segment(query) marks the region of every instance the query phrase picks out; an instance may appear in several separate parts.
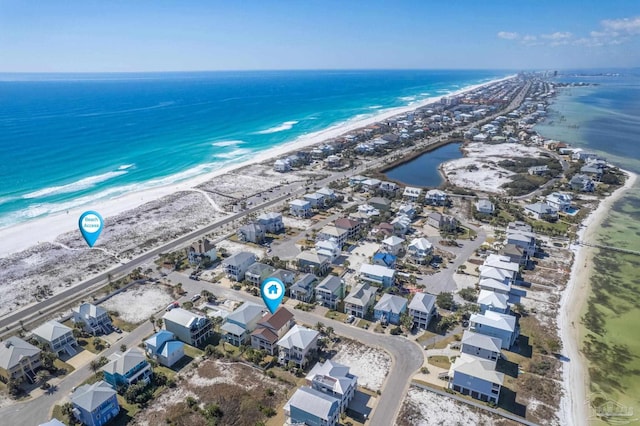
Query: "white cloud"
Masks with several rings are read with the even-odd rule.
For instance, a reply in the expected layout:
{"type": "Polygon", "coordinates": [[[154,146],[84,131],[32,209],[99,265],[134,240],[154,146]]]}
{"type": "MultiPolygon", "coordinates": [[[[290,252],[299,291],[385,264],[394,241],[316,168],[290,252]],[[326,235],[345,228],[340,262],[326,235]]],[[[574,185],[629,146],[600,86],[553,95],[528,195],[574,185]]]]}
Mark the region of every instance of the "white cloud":
{"type": "Polygon", "coordinates": [[[497,36],[500,38],[510,40],[514,40],[519,38],[519,34],[515,32],[509,32],[501,31],[497,33],[497,36]]]}
{"type": "Polygon", "coordinates": [[[569,39],[574,36],[573,35],[572,33],[568,32],[555,32],[551,34],[545,34],[541,35],[541,38],[553,40],[565,40],[569,39]]]}
{"type": "Polygon", "coordinates": [[[537,39],[537,37],[533,35],[526,35],[523,37],[523,41],[526,42],[536,41],[537,39]]]}
{"type": "Polygon", "coordinates": [[[609,19],[601,21],[601,24],[605,31],[610,33],[615,32],[623,33],[631,35],[636,35],[640,34],[640,16],[630,18],[614,19],[609,19]]]}

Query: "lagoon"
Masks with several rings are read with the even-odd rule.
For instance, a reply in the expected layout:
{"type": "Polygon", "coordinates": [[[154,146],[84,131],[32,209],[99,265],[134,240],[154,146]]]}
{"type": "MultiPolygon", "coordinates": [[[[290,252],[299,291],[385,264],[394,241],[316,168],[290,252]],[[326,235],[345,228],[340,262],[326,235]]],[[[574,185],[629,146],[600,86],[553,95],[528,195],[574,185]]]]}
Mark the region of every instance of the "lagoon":
{"type": "Polygon", "coordinates": [[[406,162],[387,170],[385,174],[387,178],[406,185],[421,187],[437,187],[443,184],[444,180],[439,170],[440,164],[452,160],[462,158],[463,154],[460,149],[462,142],[457,142],[448,144],[431,151],[426,152],[406,162]]]}

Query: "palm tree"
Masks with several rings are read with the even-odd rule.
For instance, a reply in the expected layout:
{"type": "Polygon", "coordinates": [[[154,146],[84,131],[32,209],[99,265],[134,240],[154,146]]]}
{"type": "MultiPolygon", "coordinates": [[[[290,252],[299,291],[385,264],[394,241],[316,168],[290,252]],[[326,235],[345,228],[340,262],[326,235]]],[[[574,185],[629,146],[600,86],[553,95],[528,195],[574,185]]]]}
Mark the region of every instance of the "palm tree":
{"type": "Polygon", "coordinates": [[[149,319],[153,327],[154,331],[154,334],[156,331],[156,320],[154,315],[151,315],[149,319]]]}
{"type": "Polygon", "coordinates": [[[156,318],[156,326],[160,329],[161,329],[163,324],[163,320],[162,318],[158,318],[157,320],[156,318]]]}
{"type": "Polygon", "coordinates": [[[99,370],[101,366],[99,361],[95,359],[90,362],[89,367],[92,372],[95,373],[99,370]]]}
{"type": "Polygon", "coordinates": [[[127,348],[128,347],[124,344],[123,343],[120,347],[120,351],[122,352],[126,352],[127,348]]]}
{"type": "Polygon", "coordinates": [[[315,327],[318,332],[322,333],[324,329],[324,327],[325,327],[323,323],[319,321],[319,323],[318,321],[315,327]]]}
{"type": "Polygon", "coordinates": [[[36,379],[37,383],[39,383],[42,388],[44,388],[46,383],[50,376],[50,372],[44,369],[40,369],[36,375],[36,379]]]}
{"type": "Polygon", "coordinates": [[[334,331],[333,327],[329,326],[325,328],[325,333],[330,340],[334,331]]]}

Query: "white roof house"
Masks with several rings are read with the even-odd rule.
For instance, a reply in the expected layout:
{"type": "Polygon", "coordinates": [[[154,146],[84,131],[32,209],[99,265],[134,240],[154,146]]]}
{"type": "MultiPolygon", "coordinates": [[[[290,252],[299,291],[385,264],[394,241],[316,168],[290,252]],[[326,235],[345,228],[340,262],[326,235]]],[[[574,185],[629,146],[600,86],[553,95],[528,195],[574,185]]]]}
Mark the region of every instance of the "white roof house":
{"type": "Polygon", "coordinates": [[[288,349],[297,348],[302,349],[307,348],[316,341],[319,335],[318,331],[306,328],[298,325],[294,325],[278,342],[278,346],[288,349]]]}
{"type": "Polygon", "coordinates": [[[511,284],[508,282],[500,281],[496,279],[488,278],[481,278],[479,282],[479,286],[481,290],[498,293],[505,295],[508,295],[511,290],[511,284]]]}
{"type": "Polygon", "coordinates": [[[385,266],[368,264],[369,263],[362,263],[360,267],[359,273],[362,280],[373,282],[382,285],[386,287],[392,284],[395,274],[395,270],[385,266]]]}
{"type": "Polygon", "coordinates": [[[508,295],[484,289],[482,289],[479,294],[477,302],[481,307],[481,309],[491,310],[499,312],[505,313],[509,310],[508,299],[508,295]]]}
{"type": "Polygon", "coordinates": [[[500,353],[501,351],[500,343],[501,343],[499,339],[481,334],[472,332],[468,330],[465,330],[462,337],[461,342],[462,345],[469,345],[478,348],[488,350],[488,351],[500,353]]]}
{"type": "Polygon", "coordinates": [[[320,391],[340,399],[340,407],[341,411],[345,411],[354,394],[357,387],[357,377],[350,373],[350,367],[328,360],[323,363],[317,362],[306,377],[307,382],[312,388],[320,391]]]}
{"type": "Polygon", "coordinates": [[[312,421],[316,424],[321,425],[334,426],[338,424],[340,411],[340,403],[339,399],[310,387],[303,386],[297,390],[284,406],[285,415],[289,417],[288,424],[307,424],[306,421],[312,421]]]}
{"type": "Polygon", "coordinates": [[[479,266],[480,276],[480,280],[487,279],[491,279],[507,283],[513,279],[513,275],[510,271],[506,271],[506,270],[488,266],[479,266]]]}
{"type": "Polygon", "coordinates": [[[494,267],[516,273],[519,271],[519,264],[515,263],[516,262],[511,262],[509,257],[495,254],[491,254],[484,260],[484,266],[494,267]]]}
{"type": "Polygon", "coordinates": [[[406,186],[403,192],[403,196],[414,201],[415,201],[419,198],[422,193],[422,189],[420,188],[406,186]]]}
{"type": "Polygon", "coordinates": [[[422,238],[416,238],[411,241],[408,246],[408,251],[415,256],[419,256],[420,257],[430,255],[433,249],[433,244],[426,239],[421,237],[422,238]]]}

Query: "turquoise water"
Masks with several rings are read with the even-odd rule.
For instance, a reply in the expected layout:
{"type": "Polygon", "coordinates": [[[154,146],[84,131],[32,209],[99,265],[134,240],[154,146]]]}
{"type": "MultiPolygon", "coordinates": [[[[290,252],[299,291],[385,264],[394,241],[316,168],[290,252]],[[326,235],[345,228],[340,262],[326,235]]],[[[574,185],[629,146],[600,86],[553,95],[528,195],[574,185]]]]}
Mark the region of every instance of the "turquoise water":
{"type": "Polygon", "coordinates": [[[463,157],[460,147],[461,143],[453,143],[441,147],[435,150],[423,154],[407,162],[385,172],[387,177],[394,180],[410,186],[425,187],[438,187],[445,181],[439,171],[439,167],[442,163],[463,157]]]}
{"type": "Polygon", "coordinates": [[[375,115],[387,109],[410,105],[432,96],[441,96],[464,87],[507,75],[501,71],[328,71],[62,75],[0,74],[0,228],[82,205],[90,207],[94,201],[152,187],[173,183],[247,159],[270,148],[331,126],[375,115]]]}

